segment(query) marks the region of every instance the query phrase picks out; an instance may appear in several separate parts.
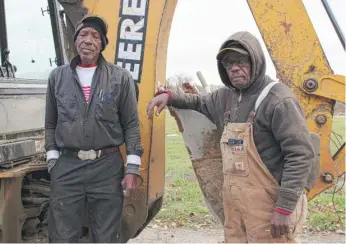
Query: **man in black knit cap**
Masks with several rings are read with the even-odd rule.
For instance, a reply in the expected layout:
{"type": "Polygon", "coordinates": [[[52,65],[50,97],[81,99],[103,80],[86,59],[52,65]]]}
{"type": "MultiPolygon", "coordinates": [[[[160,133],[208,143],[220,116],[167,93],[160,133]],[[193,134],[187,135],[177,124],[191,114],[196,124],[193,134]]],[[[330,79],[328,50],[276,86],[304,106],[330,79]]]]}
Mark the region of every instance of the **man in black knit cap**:
{"type": "Polygon", "coordinates": [[[108,25],[100,16],[86,16],[77,24],[74,39],[78,55],[72,59],[70,64],[54,68],[49,77],[46,100],[45,132],[48,169],[51,177],[50,205],[48,219],[49,242],[79,242],[80,233],[83,224],[84,214],[87,214],[93,242],[120,242],[120,229],[124,194],[131,197],[142,181],[139,172],[143,150],[141,144],[135,85],[130,73],[126,70],[105,60],[102,53],[108,43],[107,34],[108,25]],[[126,147],[127,159],[125,165],[118,147],[125,143],[126,147]]]}

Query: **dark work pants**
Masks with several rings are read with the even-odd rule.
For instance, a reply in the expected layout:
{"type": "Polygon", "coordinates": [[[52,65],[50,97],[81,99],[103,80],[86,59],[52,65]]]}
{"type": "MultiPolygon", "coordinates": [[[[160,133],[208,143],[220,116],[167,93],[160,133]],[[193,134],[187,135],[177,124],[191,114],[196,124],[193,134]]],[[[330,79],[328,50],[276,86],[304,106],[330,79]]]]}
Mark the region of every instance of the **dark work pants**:
{"type": "Polygon", "coordinates": [[[51,171],[51,181],[50,204],[48,216],[48,220],[49,242],[75,242],[79,242],[84,216],[85,206],[87,209],[93,242],[100,242],[107,243],[120,241],[119,239],[123,202],[123,194],[121,186],[121,181],[124,175],[124,163],[120,152],[114,152],[93,161],[82,161],[71,156],[61,155],[58,161],[51,171]]]}

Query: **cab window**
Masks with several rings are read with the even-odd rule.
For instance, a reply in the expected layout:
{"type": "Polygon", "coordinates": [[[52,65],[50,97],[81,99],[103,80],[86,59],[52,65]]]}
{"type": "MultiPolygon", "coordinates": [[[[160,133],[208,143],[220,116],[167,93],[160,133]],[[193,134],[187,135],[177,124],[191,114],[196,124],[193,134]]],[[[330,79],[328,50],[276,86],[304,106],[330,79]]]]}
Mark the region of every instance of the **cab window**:
{"type": "Polygon", "coordinates": [[[33,1],[23,0],[0,0],[0,12],[3,16],[0,16],[1,26],[6,26],[6,31],[1,27],[0,34],[2,37],[0,44],[1,54],[1,64],[3,65],[6,58],[4,52],[6,48],[9,52],[8,57],[9,62],[16,68],[15,77],[17,78],[28,79],[47,79],[51,70],[57,66],[54,61],[56,56],[50,16],[46,9],[48,5],[47,0],[37,0],[33,1]]]}

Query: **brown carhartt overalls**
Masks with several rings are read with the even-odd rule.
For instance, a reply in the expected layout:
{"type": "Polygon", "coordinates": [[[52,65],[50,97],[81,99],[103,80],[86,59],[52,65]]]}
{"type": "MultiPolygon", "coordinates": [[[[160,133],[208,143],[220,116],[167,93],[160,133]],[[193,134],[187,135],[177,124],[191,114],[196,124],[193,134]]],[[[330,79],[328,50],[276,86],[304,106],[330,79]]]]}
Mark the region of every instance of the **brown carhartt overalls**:
{"type": "Polygon", "coordinates": [[[295,210],[290,216],[291,220],[291,233],[286,236],[274,239],[271,234],[271,219],[275,210],[279,189],[279,185],[263,163],[256,148],[253,137],[253,121],[257,108],[267,95],[270,90],[277,82],[272,82],[263,89],[256,102],[255,107],[250,114],[247,123],[232,123],[228,122],[225,126],[220,142],[223,160],[223,169],[224,177],[223,194],[225,221],[224,226],[225,243],[237,242],[237,243],[260,242],[296,242],[295,238],[306,219],[307,215],[307,199],[305,193],[300,197],[295,210]]]}

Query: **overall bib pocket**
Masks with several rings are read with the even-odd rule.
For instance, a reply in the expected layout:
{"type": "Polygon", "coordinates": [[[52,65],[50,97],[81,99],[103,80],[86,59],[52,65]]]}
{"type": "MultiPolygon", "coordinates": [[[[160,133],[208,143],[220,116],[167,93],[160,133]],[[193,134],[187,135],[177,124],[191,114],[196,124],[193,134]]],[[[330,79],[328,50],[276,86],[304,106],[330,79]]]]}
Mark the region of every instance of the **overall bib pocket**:
{"type": "Polygon", "coordinates": [[[230,174],[244,177],[248,176],[249,172],[249,168],[247,150],[247,146],[242,139],[234,139],[227,136],[223,135],[221,141],[221,146],[223,165],[223,172],[226,174],[230,174]]]}

